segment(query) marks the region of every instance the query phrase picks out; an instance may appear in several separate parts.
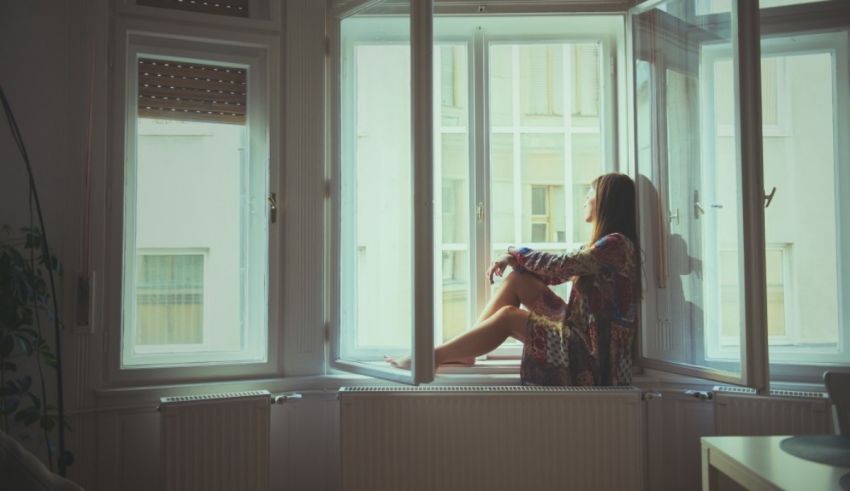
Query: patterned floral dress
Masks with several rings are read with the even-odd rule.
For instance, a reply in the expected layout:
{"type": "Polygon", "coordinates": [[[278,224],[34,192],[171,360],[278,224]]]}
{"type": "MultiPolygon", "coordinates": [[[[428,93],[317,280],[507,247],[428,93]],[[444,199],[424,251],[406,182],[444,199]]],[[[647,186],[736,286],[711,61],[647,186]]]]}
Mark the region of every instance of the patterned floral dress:
{"type": "Polygon", "coordinates": [[[549,286],[573,281],[568,303],[547,288],[534,305],[525,306],[531,311],[527,325],[527,338],[523,351],[521,366],[521,378],[524,385],[627,385],[631,384],[632,348],[637,328],[638,301],[640,296],[638,279],[639,269],[636,247],[625,235],[614,233],[603,237],[590,246],[562,255],[534,251],[526,248],[510,251],[518,263],[517,271],[534,275],[549,286]]]}

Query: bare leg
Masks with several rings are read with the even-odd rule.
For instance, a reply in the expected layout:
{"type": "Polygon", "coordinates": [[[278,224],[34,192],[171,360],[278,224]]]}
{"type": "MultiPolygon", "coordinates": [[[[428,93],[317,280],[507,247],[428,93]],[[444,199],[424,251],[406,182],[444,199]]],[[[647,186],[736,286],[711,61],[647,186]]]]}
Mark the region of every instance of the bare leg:
{"type": "MultiPolygon", "coordinates": [[[[474,364],[475,357],[489,352],[498,347],[508,336],[512,336],[521,342],[525,342],[525,328],[529,312],[517,308],[521,305],[531,306],[547,287],[544,283],[532,275],[512,271],[505,279],[501,286],[482,311],[475,328],[443,344],[435,349],[435,366],[447,363],[474,364]]],[[[410,367],[410,357],[405,356],[397,359],[385,355],[385,360],[394,367],[406,369],[410,367]]]]}
{"type": "MultiPolygon", "coordinates": [[[[514,306],[503,306],[497,312],[481,323],[474,329],[457,337],[435,349],[435,365],[439,366],[447,363],[469,363],[477,356],[490,352],[511,336],[520,341],[525,342],[525,330],[529,313],[514,306]]],[[[397,359],[390,357],[385,357],[386,361],[395,367],[406,369],[410,367],[410,357],[404,357],[397,359]]]]}
{"type": "Polygon", "coordinates": [[[435,349],[435,364],[439,366],[444,363],[459,362],[464,362],[491,351],[499,346],[510,336],[522,342],[526,340],[525,331],[529,313],[514,306],[503,306],[492,315],[472,330],[463,334],[440,346],[435,349]]]}
{"type": "Polygon", "coordinates": [[[528,307],[541,295],[547,286],[537,278],[531,275],[512,271],[505,279],[498,291],[493,296],[485,307],[477,320],[477,324],[480,324],[487,319],[504,306],[512,306],[516,307],[522,304],[528,307]]]}

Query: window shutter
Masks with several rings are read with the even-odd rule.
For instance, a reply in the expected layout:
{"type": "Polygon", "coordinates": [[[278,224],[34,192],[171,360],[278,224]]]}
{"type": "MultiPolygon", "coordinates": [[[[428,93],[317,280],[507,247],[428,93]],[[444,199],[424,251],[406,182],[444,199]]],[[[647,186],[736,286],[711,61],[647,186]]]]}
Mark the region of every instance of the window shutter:
{"type": "Polygon", "coordinates": [[[180,10],[219,15],[223,15],[237,17],[249,17],[249,4],[250,0],[137,0],[137,5],[180,10]]]}
{"type": "Polygon", "coordinates": [[[142,58],[138,62],[138,101],[138,116],[142,117],[164,119],[191,120],[222,123],[245,124],[246,118],[247,71],[244,69],[142,58]]]}

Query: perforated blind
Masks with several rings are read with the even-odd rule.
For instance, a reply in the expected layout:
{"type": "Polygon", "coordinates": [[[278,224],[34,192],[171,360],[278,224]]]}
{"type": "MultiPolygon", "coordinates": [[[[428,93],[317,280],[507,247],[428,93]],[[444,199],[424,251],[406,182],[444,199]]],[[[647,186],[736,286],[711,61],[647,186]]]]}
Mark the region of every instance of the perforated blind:
{"type": "Polygon", "coordinates": [[[135,4],[145,6],[174,9],[219,15],[223,15],[239,17],[249,17],[249,0],[137,0],[135,4]]]}
{"type": "Polygon", "coordinates": [[[196,120],[237,124],[245,124],[247,105],[247,74],[245,69],[241,69],[202,64],[188,63],[143,58],[138,61],[138,117],[185,120],[196,120]]]}

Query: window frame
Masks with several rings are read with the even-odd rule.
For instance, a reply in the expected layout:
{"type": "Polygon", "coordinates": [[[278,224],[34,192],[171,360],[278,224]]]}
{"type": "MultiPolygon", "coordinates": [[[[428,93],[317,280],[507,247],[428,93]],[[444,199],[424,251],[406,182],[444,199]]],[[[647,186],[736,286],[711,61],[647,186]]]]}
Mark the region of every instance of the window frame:
{"type": "MultiPolygon", "coordinates": [[[[105,360],[104,388],[167,383],[207,381],[275,376],[281,376],[281,335],[278,328],[281,308],[279,299],[280,227],[272,223],[267,225],[268,237],[266,248],[268,267],[265,276],[268,306],[265,325],[259,326],[259,334],[265,338],[265,362],[207,362],[181,366],[122,367],[123,271],[125,220],[125,205],[136,197],[125,193],[125,181],[133,178],[128,169],[135,169],[136,101],[128,97],[136,92],[137,75],[135,63],[130,63],[139,51],[156,55],[196,58],[227,63],[247,64],[254,75],[249,75],[249,112],[247,125],[253,129],[249,134],[253,164],[263,163],[267,169],[267,192],[275,192],[279,179],[279,144],[269,136],[279,132],[279,111],[275,106],[278,99],[280,50],[278,37],[272,34],[256,34],[200,24],[180,24],[158,20],[120,16],[115,19],[111,43],[113,63],[111,104],[110,165],[107,178],[106,255],[106,275],[104,279],[104,314],[105,360]]],[[[193,20],[206,19],[209,15],[191,16],[193,20]]],[[[214,24],[228,23],[230,18],[214,24]]]]}
{"type": "MultiPolygon", "coordinates": [[[[484,86],[487,70],[487,62],[483,55],[492,43],[516,42],[516,35],[499,29],[499,35],[487,36],[478,32],[470,36],[440,29],[440,35],[434,37],[435,52],[441,43],[469,45],[469,111],[470,191],[469,210],[470,250],[478,253],[470,259],[470,282],[481,283],[472,285],[469,300],[471,321],[485,305],[489,288],[483,274],[479,275],[475,271],[485,271],[491,257],[489,243],[489,173],[483,164],[489,155],[488,138],[483,129],[474,127],[476,121],[486,121],[487,110],[484,103],[490,95],[487,90],[474,91],[470,88],[484,86]],[[480,204],[487,219],[481,224],[475,218],[476,204],[480,204]],[[483,68],[479,73],[474,69],[479,62],[483,68]],[[476,160],[473,156],[482,154],[486,157],[476,160]]],[[[615,159],[626,154],[625,134],[617,130],[617,123],[626,119],[615,108],[623,106],[622,96],[626,82],[621,75],[624,64],[625,34],[622,24],[624,13],[620,11],[613,13],[595,13],[595,17],[603,19],[591,28],[586,27],[586,20],[575,15],[576,30],[564,35],[563,25],[558,36],[522,33],[524,40],[539,42],[551,41],[569,43],[594,42],[600,44],[600,69],[602,82],[599,115],[599,133],[602,140],[603,172],[616,170],[627,171],[626,164],[617,166],[618,161],[625,162],[625,158],[615,159]]],[[[332,244],[330,252],[331,315],[330,336],[330,367],[380,377],[388,376],[373,363],[358,361],[346,362],[340,358],[344,334],[339,310],[343,309],[339,266],[341,247],[340,181],[332,178],[331,204],[332,244]]],[[[331,96],[335,105],[331,114],[331,121],[341,121],[343,116],[340,98],[343,88],[340,72],[341,48],[340,23],[345,14],[341,14],[331,21],[331,96]]],[[[331,129],[334,138],[331,175],[339,175],[342,152],[340,140],[346,138],[335,122],[331,129]]],[[[518,358],[521,352],[515,347],[507,347],[504,351],[491,354],[493,359],[518,358]]],[[[486,22],[499,23],[509,31],[514,30],[502,20],[485,17],[486,22]]],[[[485,373],[493,369],[471,366],[469,373],[485,373]]],[[[390,375],[390,379],[406,382],[405,377],[390,375]]],[[[432,257],[439,257],[437,247],[433,247],[432,257]]],[[[438,295],[439,285],[434,285],[434,295],[438,295]]],[[[432,308],[436,316],[437,308],[433,303],[432,308]]],[[[517,367],[510,367],[509,372],[515,372],[517,367]]],[[[374,354],[365,357],[374,359],[374,354]]]]}
{"type": "MultiPolygon", "coordinates": [[[[761,90],[759,69],[762,47],[773,37],[838,31],[846,37],[839,50],[845,54],[841,62],[847,64],[847,34],[850,27],[839,20],[850,12],[850,4],[834,1],[759,9],[740,1],[736,10],[745,14],[738,22],[737,33],[748,31],[743,42],[739,39],[737,49],[743,65],[737,75],[736,86],[744,86],[749,97],[741,96],[740,129],[747,161],[752,162],[758,157],[759,166],[735,166],[742,174],[743,196],[738,198],[743,207],[744,219],[750,222],[748,236],[742,236],[741,246],[748,257],[742,288],[753,290],[749,294],[758,301],[753,315],[748,313],[742,320],[747,345],[742,362],[742,379],[735,380],[716,370],[673,362],[645,358],[642,348],[640,364],[645,367],[690,376],[749,386],[762,393],[772,384],[793,383],[821,383],[822,372],[834,364],[789,364],[768,363],[769,339],[767,328],[767,298],[765,233],[763,209],[761,147],[764,136],[785,135],[789,130],[784,124],[788,116],[782,103],[778,109],[779,125],[764,127],[761,123],[761,109],[754,102],[761,90]]],[[[636,136],[636,88],[634,49],[629,47],[630,112],[630,135],[636,136]]],[[[836,159],[839,163],[837,182],[850,182],[850,173],[839,164],[850,158],[850,142],[845,138],[836,137],[836,159]]],[[[846,124],[850,119],[850,95],[845,91],[836,91],[836,116],[846,124]]],[[[659,4],[664,0],[649,0],[630,11],[628,41],[634,45],[632,17],[659,4]]],[[[839,241],[848,242],[849,213],[839,218],[839,241]]],[[[645,300],[643,324],[647,325],[656,314],[654,305],[647,308],[645,300]]],[[[647,256],[647,270],[658,272],[659,258],[647,256]]],[[[850,271],[850,261],[839,261],[840,277],[846,277],[850,271]]],[[[850,85],[845,71],[837,73],[837,84],[850,85]]],[[[850,295],[839,286],[839,308],[850,295]]],[[[847,345],[850,335],[846,325],[839,334],[847,345]]],[[[644,223],[641,230],[644,237],[651,237],[654,232],[644,223]]],[[[648,275],[647,289],[657,286],[655,275],[648,275]]],[[[632,151],[636,157],[638,141],[635,136],[632,151]]],[[[838,315],[845,320],[848,316],[846,309],[838,315]]],[[[785,270],[785,281],[795,273],[785,270]]],[[[787,88],[780,85],[777,89],[780,93],[787,88]]],[[[776,51],[767,49],[768,57],[776,51]]],[[[842,123],[836,122],[838,129],[842,123]]]]}

